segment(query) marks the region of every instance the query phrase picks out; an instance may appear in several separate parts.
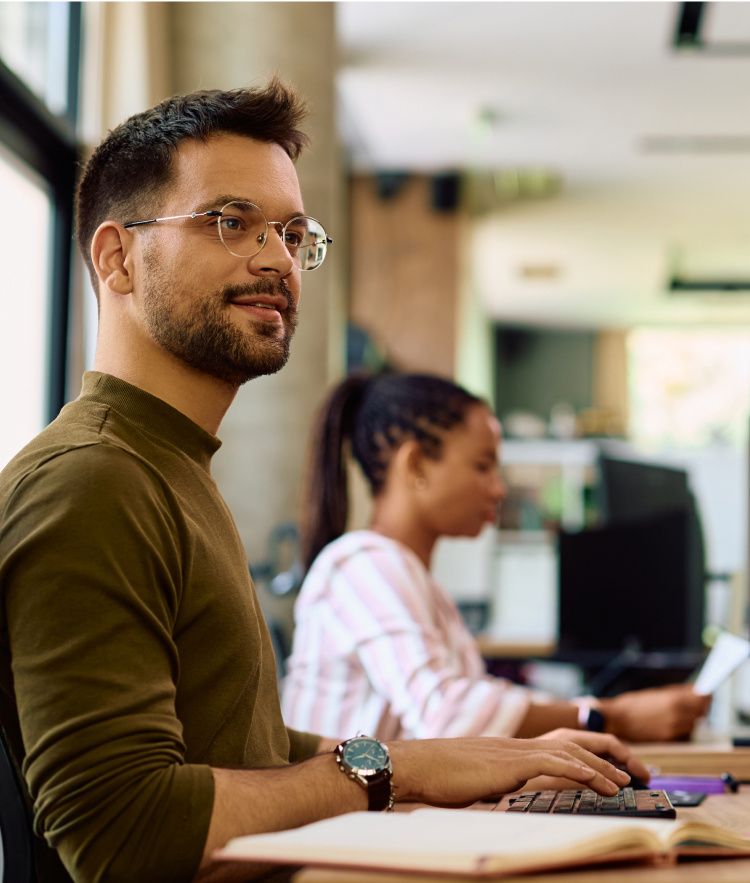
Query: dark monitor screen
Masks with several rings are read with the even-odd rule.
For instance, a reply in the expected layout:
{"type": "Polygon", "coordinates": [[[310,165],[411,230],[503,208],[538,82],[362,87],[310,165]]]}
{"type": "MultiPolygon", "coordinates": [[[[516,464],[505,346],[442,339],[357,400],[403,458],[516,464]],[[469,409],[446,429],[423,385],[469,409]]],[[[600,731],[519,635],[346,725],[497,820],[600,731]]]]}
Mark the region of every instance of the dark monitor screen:
{"type": "Polygon", "coordinates": [[[559,537],[559,656],[569,658],[599,651],[615,654],[631,646],[646,652],[700,649],[703,620],[703,579],[697,574],[691,547],[695,514],[690,512],[672,512],[625,524],[615,524],[575,533],[562,532],[559,537]]]}
{"type": "Polygon", "coordinates": [[[619,460],[601,455],[599,459],[600,478],[597,503],[601,520],[606,524],[620,523],[642,519],[669,512],[690,510],[694,506],[688,484],[687,473],[683,470],[644,462],[619,460]]]}

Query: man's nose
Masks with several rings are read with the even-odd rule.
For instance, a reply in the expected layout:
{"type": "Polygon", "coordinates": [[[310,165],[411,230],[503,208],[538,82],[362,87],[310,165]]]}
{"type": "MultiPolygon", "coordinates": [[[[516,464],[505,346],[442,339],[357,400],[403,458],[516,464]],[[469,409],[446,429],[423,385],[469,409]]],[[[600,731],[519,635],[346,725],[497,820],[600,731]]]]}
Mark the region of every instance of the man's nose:
{"type": "Polygon", "coordinates": [[[261,249],[251,259],[251,270],[256,273],[269,274],[276,274],[283,277],[289,275],[295,267],[292,257],[283,240],[283,227],[280,222],[268,222],[268,228],[265,241],[261,249]]]}

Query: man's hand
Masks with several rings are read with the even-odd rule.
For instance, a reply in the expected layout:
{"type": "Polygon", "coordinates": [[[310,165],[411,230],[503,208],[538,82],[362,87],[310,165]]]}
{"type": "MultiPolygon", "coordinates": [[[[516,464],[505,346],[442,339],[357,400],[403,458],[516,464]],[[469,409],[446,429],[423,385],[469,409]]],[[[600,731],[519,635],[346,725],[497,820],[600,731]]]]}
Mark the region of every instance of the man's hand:
{"type": "MultiPolygon", "coordinates": [[[[613,795],[630,780],[628,774],[570,741],[478,737],[405,741],[389,743],[393,769],[393,783],[396,799],[418,801],[438,806],[466,806],[484,798],[492,798],[518,789],[529,779],[542,775],[567,779],[606,795],[613,795]]],[[[229,880],[230,870],[213,864],[213,853],[234,837],[256,833],[283,830],[350,811],[367,809],[366,790],[341,772],[331,752],[287,767],[257,770],[212,769],[214,780],[214,804],[203,856],[201,880],[229,880]]],[[[614,743],[607,741],[596,744],[611,750],[614,743]]]]}
{"type": "MultiPolygon", "coordinates": [[[[388,743],[393,765],[393,785],[397,800],[413,800],[439,806],[466,806],[478,800],[518,790],[530,779],[540,776],[550,776],[590,788],[604,795],[613,795],[630,780],[628,774],[571,741],[480,737],[470,738],[422,740],[388,743]]],[[[607,741],[607,750],[615,746],[607,741]]]]}
{"type": "MultiPolygon", "coordinates": [[[[540,739],[562,740],[576,743],[587,750],[610,761],[618,767],[623,769],[645,782],[650,778],[649,770],[619,739],[609,734],[561,728],[542,735],[540,739]]],[[[529,790],[559,790],[578,787],[578,783],[568,779],[552,778],[544,776],[529,781],[525,787],[529,790]]]]}
{"type": "Polygon", "coordinates": [[[711,698],[696,694],[690,685],[681,684],[664,687],[639,690],[621,694],[611,699],[599,699],[599,706],[605,717],[606,730],[625,740],[635,742],[657,742],[668,741],[687,736],[692,730],[697,720],[707,713],[711,698]]]}

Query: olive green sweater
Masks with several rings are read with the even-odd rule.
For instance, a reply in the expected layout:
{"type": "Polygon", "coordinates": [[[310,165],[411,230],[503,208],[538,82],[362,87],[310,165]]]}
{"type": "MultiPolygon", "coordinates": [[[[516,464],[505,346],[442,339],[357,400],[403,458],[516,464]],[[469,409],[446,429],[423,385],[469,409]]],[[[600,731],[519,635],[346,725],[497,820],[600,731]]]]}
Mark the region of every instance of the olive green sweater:
{"type": "MultiPolygon", "coordinates": [[[[281,719],[273,654],[236,527],[210,473],[210,461],[221,442],[161,400],[111,376],[88,371],[81,395],[0,473],[0,718],[33,800],[35,829],[57,852],[75,881],[190,881],[201,860],[213,804],[212,767],[275,767],[314,754],[318,737],[286,730],[281,719]]],[[[43,883],[68,877],[40,855],[43,883]]]]}

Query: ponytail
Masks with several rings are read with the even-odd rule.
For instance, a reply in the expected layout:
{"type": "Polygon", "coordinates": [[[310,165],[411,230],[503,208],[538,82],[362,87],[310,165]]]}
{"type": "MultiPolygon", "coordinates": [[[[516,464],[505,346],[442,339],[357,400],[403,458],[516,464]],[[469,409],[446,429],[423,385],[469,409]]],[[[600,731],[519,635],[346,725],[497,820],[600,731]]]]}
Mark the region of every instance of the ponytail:
{"type": "Polygon", "coordinates": [[[350,376],[332,391],[322,406],[314,430],[309,460],[303,509],[301,538],[303,566],[306,573],[321,549],[345,532],[348,515],[348,490],[345,446],[352,433],[356,413],[369,378],[362,374],[350,376]]]}

